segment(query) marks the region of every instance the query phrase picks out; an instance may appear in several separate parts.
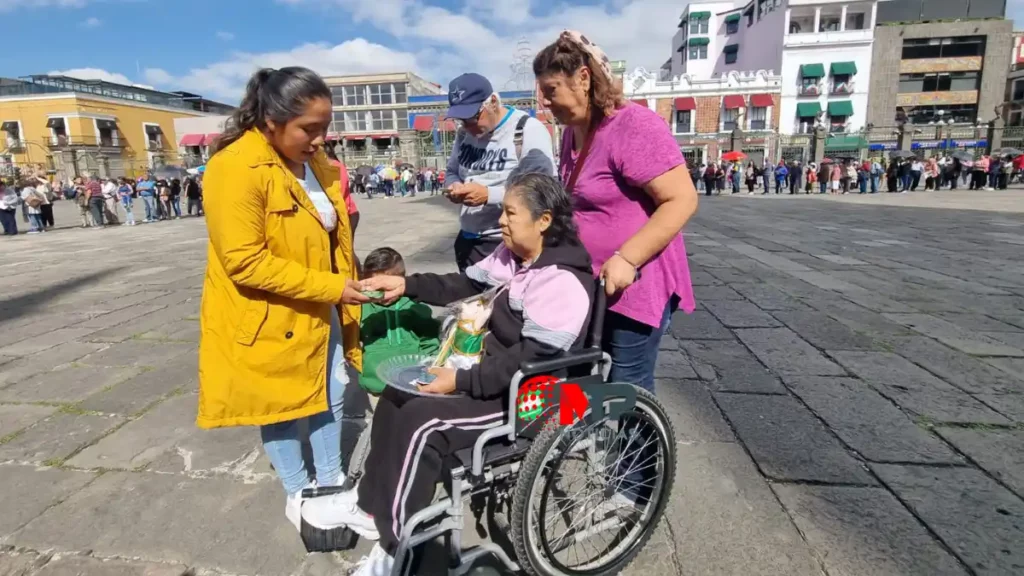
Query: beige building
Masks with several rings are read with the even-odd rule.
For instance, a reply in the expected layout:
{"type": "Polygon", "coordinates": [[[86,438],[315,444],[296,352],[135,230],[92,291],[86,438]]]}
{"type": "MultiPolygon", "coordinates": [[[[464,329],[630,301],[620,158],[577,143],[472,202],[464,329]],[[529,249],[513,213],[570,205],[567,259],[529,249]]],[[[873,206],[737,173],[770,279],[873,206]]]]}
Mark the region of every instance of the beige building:
{"type": "Polygon", "coordinates": [[[373,164],[411,156],[416,143],[416,135],[409,123],[409,97],[444,94],[443,87],[409,72],[383,74],[338,76],[324,78],[332,91],[334,118],[328,137],[338,157],[348,165],[373,164]]]}

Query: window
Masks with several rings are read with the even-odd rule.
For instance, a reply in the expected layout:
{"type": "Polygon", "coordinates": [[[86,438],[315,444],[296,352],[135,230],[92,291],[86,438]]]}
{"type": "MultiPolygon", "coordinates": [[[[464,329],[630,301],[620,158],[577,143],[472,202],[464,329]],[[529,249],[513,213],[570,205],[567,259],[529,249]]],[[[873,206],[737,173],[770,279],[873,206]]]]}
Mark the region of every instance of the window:
{"type": "Polygon", "coordinates": [[[968,104],[966,105],[948,105],[926,106],[916,106],[908,110],[907,115],[912,124],[925,124],[940,120],[947,123],[950,119],[957,123],[974,123],[977,119],[977,115],[978,109],[976,104],[968,104]],[[942,114],[938,114],[941,110],[942,114]]]}
{"type": "Polygon", "coordinates": [[[66,125],[63,118],[49,118],[46,126],[51,130],[51,141],[53,144],[62,146],[68,144],[70,140],[68,137],[66,125]]]}
{"type": "Polygon", "coordinates": [[[676,124],[675,122],[675,133],[687,133],[691,132],[691,111],[687,110],[680,110],[675,113],[676,124]]]}
{"type": "Polygon", "coordinates": [[[118,136],[116,122],[105,120],[95,120],[96,126],[99,137],[99,145],[105,147],[114,147],[118,145],[118,136]]]}
{"type": "Polygon", "coordinates": [[[830,122],[830,133],[840,133],[845,132],[845,128],[847,121],[847,116],[837,116],[830,116],[829,120],[830,122]]]}
{"type": "Polygon", "coordinates": [[[690,34],[700,34],[700,24],[701,20],[695,19],[690,20],[690,26],[689,30],[690,34]]]}
{"type": "Polygon", "coordinates": [[[395,99],[394,102],[398,104],[402,104],[407,102],[407,92],[405,83],[396,83],[392,85],[395,99]]]}
{"type": "Polygon", "coordinates": [[[737,62],[738,56],[738,52],[739,46],[734,44],[735,45],[726,46],[724,50],[724,58],[725,64],[733,64],[737,62]]]}
{"type": "Polygon", "coordinates": [[[728,22],[726,24],[726,34],[734,34],[738,33],[739,29],[739,20],[728,22]]]}
{"type": "Polygon", "coordinates": [[[912,59],[939,58],[985,56],[985,36],[966,36],[950,38],[921,38],[904,40],[902,54],[903,60],[912,59]]]}
{"type": "Polygon", "coordinates": [[[159,125],[151,124],[144,124],[144,130],[146,137],[146,146],[148,150],[162,150],[163,148],[162,131],[159,125]]]}
{"type": "Polygon", "coordinates": [[[367,123],[366,114],[363,112],[345,112],[344,122],[348,132],[363,132],[367,131],[367,123]]]}
{"type": "Polygon", "coordinates": [[[707,19],[702,19],[700,22],[700,33],[703,34],[708,34],[709,32],[709,20],[707,19]]]}
{"type": "Polygon", "coordinates": [[[21,146],[21,136],[19,123],[15,121],[6,121],[2,123],[2,129],[5,134],[5,143],[8,148],[16,148],[21,146]]]}
{"type": "Polygon", "coordinates": [[[391,88],[391,84],[378,84],[369,86],[370,102],[371,105],[388,105],[393,103],[391,88]]]}
{"type": "Polygon", "coordinates": [[[333,106],[345,106],[344,95],[344,87],[331,87],[332,101],[333,106]]]}
{"type": "Polygon", "coordinates": [[[345,102],[345,106],[361,106],[366,105],[366,85],[358,85],[356,86],[344,86],[345,102]]]}
{"type": "Polygon", "coordinates": [[[754,107],[748,109],[750,123],[749,130],[764,130],[768,129],[767,116],[767,107],[754,107]]]}
{"type": "Polygon", "coordinates": [[[1012,95],[1012,100],[1015,101],[1024,100],[1024,80],[1017,80],[1013,82],[1012,95]]]}
{"type": "Polygon", "coordinates": [[[722,123],[723,131],[731,131],[737,127],[737,118],[738,114],[736,109],[723,109],[722,114],[722,123]]]}
{"type": "Polygon", "coordinates": [[[847,94],[852,93],[852,87],[851,76],[847,74],[833,74],[832,94],[847,94]]]}
{"type": "Polygon", "coordinates": [[[957,90],[978,90],[980,86],[980,72],[961,72],[938,74],[900,74],[899,93],[939,92],[957,90]]]}
{"type": "Polygon", "coordinates": [[[839,31],[841,27],[841,23],[840,16],[829,16],[822,14],[820,18],[819,32],[839,31]]]}
{"type": "Polygon", "coordinates": [[[330,130],[336,133],[341,133],[345,131],[345,113],[341,112],[333,112],[333,122],[332,126],[330,130]]]}
{"type": "Polygon", "coordinates": [[[391,131],[395,130],[395,125],[394,110],[372,110],[370,113],[372,124],[371,129],[377,131],[375,130],[391,131]]]}
{"type": "Polygon", "coordinates": [[[853,30],[865,30],[866,13],[849,13],[848,11],[845,29],[848,31],[853,30]]]}
{"type": "Polygon", "coordinates": [[[708,49],[707,45],[702,45],[700,46],[691,46],[689,49],[689,60],[702,60],[707,59],[708,49]]]}
{"type": "Polygon", "coordinates": [[[397,112],[398,116],[397,123],[397,130],[405,130],[409,129],[409,122],[408,115],[404,112],[397,112]]]}

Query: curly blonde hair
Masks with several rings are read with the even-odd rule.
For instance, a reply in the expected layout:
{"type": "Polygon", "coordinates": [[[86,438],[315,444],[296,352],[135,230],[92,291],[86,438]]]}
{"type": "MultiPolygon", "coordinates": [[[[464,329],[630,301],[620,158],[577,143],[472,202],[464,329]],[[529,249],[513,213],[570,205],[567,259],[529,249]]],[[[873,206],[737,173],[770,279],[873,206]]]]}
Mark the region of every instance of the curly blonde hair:
{"type": "Polygon", "coordinates": [[[592,109],[605,117],[613,115],[615,111],[626,104],[621,80],[607,75],[600,63],[593,61],[593,57],[587,51],[567,37],[562,36],[539,52],[533,62],[533,71],[536,77],[552,74],[561,73],[571,78],[583,65],[589,69],[591,80],[588,98],[592,109]]]}

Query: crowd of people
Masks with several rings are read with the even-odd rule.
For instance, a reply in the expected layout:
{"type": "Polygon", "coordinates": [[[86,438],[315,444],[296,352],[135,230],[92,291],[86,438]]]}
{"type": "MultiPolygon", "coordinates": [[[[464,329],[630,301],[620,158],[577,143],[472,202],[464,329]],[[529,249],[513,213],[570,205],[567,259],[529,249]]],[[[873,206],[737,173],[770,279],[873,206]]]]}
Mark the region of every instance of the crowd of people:
{"type": "Polygon", "coordinates": [[[1005,190],[1011,182],[1024,180],[1024,155],[984,155],[975,160],[953,155],[923,159],[915,156],[861,160],[850,158],[824,159],[819,163],[811,162],[805,166],[799,161],[779,161],[776,165],[766,161],[760,166],[752,162],[743,163],[739,161],[695,165],[690,167],[690,174],[699,191],[709,196],[727,191],[731,194],[739,194],[744,186],[750,195],[759,189],[761,194],[847,194],[851,193],[872,194],[880,192],[901,193],[923,190],[955,189],[966,186],[971,190],[1005,190]]]}
{"type": "MultiPolygon", "coordinates": [[[[695,305],[681,230],[697,208],[697,195],[669,126],[652,110],[629,101],[602,50],[580,33],[565,30],[533,63],[543,103],[565,127],[557,163],[549,133],[541,122],[503,102],[486,77],[466,73],[450,83],[448,116],[460,126],[445,172],[409,180],[460,205],[460,230],[452,246],[459,273],[407,275],[399,253],[379,248],[360,266],[354,256],[354,224],[345,203],[346,191],[363,192],[375,184],[337,171],[323,150],[323,139],[332,120],[331,91],[321,78],[304,67],[257,71],[238,110],[227,123],[206,170],[210,255],[204,285],[200,347],[200,402],[197,422],[202,428],[259,425],[265,450],[284,487],[286,519],[326,531],[344,526],[377,543],[356,573],[365,576],[390,573],[405,522],[430,502],[449,455],[472,444],[486,428],[502,423],[511,378],[522,362],[544,359],[584,345],[596,289],[604,290],[609,300],[599,344],[611,356],[610,378],[655,392],[654,372],[661,339],[675,310],[693,311],[695,305]],[[420,392],[448,397],[414,396],[386,386],[377,398],[364,477],[355,487],[338,494],[303,498],[303,488],[344,484],[339,455],[342,405],[351,372],[367,371],[363,353],[387,354],[392,333],[421,315],[405,312],[411,301],[437,305],[498,288],[479,362],[469,369],[435,368],[420,392]],[[302,442],[312,446],[313,468],[304,461],[302,442]]],[[[639,505],[648,472],[616,470],[615,495],[639,505]]],[[[428,340],[436,325],[409,342],[428,340]]]]}
{"type": "Polygon", "coordinates": [[[416,196],[417,192],[425,192],[433,196],[441,192],[445,185],[445,171],[426,168],[415,170],[410,166],[406,165],[397,170],[390,168],[367,173],[358,171],[350,172],[350,180],[353,194],[365,194],[367,199],[372,199],[375,194],[388,198],[397,197],[416,196]]]}
{"type": "Polygon", "coordinates": [[[144,209],[143,223],[147,223],[182,218],[181,197],[187,198],[186,215],[198,217],[203,215],[202,190],[202,178],[191,176],[180,179],[158,179],[150,175],[135,180],[128,178],[101,178],[96,175],[77,177],[69,181],[51,180],[45,171],[37,171],[32,176],[0,183],[0,218],[5,236],[19,234],[17,212],[22,211],[22,218],[29,226],[28,234],[38,234],[54,228],[53,204],[58,201],[74,201],[79,208],[81,227],[97,229],[115,225],[134,226],[137,222],[135,215],[136,201],[142,201],[144,209]]]}

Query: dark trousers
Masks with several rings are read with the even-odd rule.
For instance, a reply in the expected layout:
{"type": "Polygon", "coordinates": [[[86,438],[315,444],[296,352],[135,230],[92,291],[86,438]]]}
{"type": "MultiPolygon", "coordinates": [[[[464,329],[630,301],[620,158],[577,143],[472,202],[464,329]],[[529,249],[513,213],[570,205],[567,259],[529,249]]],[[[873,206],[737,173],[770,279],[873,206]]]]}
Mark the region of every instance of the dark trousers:
{"type": "Polygon", "coordinates": [[[378,402],[371,425],[370,449],[364,474],[358,485],[358,504],[361,510],[373,516],[380,535],[380,545],[393,557],[404,525],[414,514],[429,505],[434,497],[437,483],[441,480],[446,458],[459,450],[471,447],[484,430],[501,425],[506,417],[503,399],[479,400],[466,397],[443,398],[415,397],[387,387],[378,402]]]}
{"type": "Polygon", "coordinates": [[[18,235],[17,224],[17,219],[16,214],[17,212],[14,208],[9,210],[0,210],[0,224],[2,224],[3,232],[4,235],[18,235]]]}
{"type": "Polygon", "coordinates": [[[104,218],[105,204],[104,198],[100,196],[89,198],[89,205],[93,218],[94,226],[103,226],[105,222],[104,218]]]}
{"type": "Polygon", "coordinates": [[[200,198],[187,198],[187,214],[192,215],[194,209],[197,217],[203,215],[203,208],[202,203],[200,198]]]}
{"type": "Polygon", "coordinates": [[[53,204],[45,204],[40,206],[42,223],[46,227],[50,227],[54,226],[54,221],[53,204]]]}
{"type": "Polygon", "coordinates": [[[705,189],[705,196],[711,196],[715,187],[715,178],[711,177],[711,178],[704,177],[705,189]]]}
{"type": "Polygon", "coordinates": [[[922,173],[918,171],[912,171],[911,176],[912,180],[910,189],[913,191],[916,191],[919,185],[922,173]]]}
{"type": "Polygon", "coordinates": [[[628,382],[639,386],[653,393],[655,389],[654,377],[660,341],[668,327],[672,314],[679,305],[674,296],[666,306],[659,328],[653,327],[612,311],[608,311],[604,320],[602,348],[611,355],[612,363],[609,379],[613,382],[628,382]]]}
{"type": "Polygon", "coordinates": [[[790,176],[790,194],[795,194],[799,192],[800,188],[801,178],[797,176],[798,177],[790,176]]]}
{"type": "Polygon", "coordinates": [[[985,172],[978,170],[972,172],[972,177],[969,189],[972,190],[979,190],[985,188],[985,182],[986,176],[985,172]]]}
{"type": "Polygon", "coordinates": [[[473,238],[467,237],[460,233],[455,240],[454,249],[457,265],[460,272],[482,260],[493,252],[503,241],[499,238],[473,238]]]}

